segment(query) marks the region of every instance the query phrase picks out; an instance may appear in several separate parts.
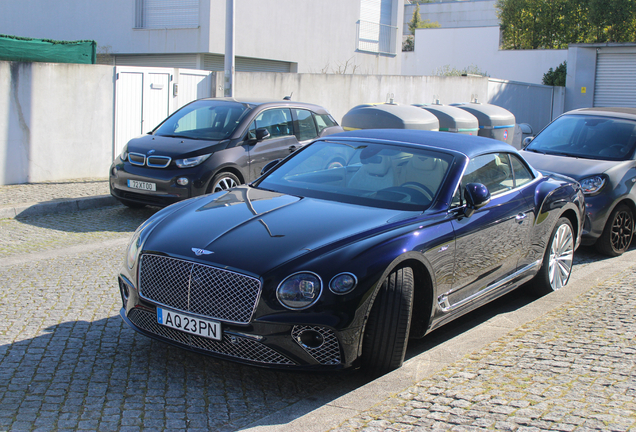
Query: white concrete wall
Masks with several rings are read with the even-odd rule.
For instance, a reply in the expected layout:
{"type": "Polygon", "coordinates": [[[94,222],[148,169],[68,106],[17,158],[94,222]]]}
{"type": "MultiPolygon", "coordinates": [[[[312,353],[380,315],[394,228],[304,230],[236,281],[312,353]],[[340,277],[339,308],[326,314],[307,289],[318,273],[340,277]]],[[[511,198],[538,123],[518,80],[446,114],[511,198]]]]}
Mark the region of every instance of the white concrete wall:
{"type": "Polygon", "coordinates": [[[113,137],[114,81],[113,68],[105,66],[62,64],[0,62],[0,184],[6,184],[88,177],[104,177],[111,161],[113,137]]]}
{"type": "MultiPolygon", "coordinates": [[[[404,9],[402,0],[393,0],[393,25],[398,28],[396,35],[396,55],[391,56],[356,52],[356,24],[360,17],[360,0],[355,0],[241,0],[235,2],[235,56],[285,61],[298,64],[298,72],[305,73],[335,72],[347,65],[350,72],[355,65],[357,74],[401,74],[401,38],[404,9]]],[[[99,48],[107,47],[111,53],[130,54],[181,54],[204,53],[223,54],[225,46],[225,0],[200,0],[199,28],[181,29],[135,29],[134,0],[115,0],[101,1],[69,0],[54,2],[47,0],[28,0],[12,1],[4,0],[0,17],[1,33],[17,36],[61,40],[95,39],[99,48]]]]}
{"type": "Polygon", "coordinates": [[[393,95],[394,101],[399,104],[432,103],[436,95],[444,103],[469,101],[472,94],[478,93],[486,95],[488,90],[488,78],[456,77],[405,76],[367,75],[292,74],[251,73],[236,73],[235,88],[236,97],[280,98],[293,92],[293,100],[318,104],[326,107],[340,124],[344,115],[352,108],[360,104],[386,102],[389,95],[393,95]]]}
{"type": "MultiPolygon", "coordinates": [[[[0,61],[0,184],[7,184],[90,177],[106,177],[115,147],[115,98],[116,91],[115,68],[108,66],[41,63],[20,63],[0,61]]],[[[499,96],[489,93],[489,79],[484,77],[460,77],[263,73],[238,72],[236,76],[235,89],[237,97],[259,97],[279,99],[293,92],[293,99],[318,104],[327,108],[339,123],[350,108],[362,103],[385,102],[390,94],[398,104],[426,103],[438,98],[445,104],[469,101],[473,95],[480,95],[483,101],[503,101],[523,90],[521,106],[532,111],[549,112],[551,107],[548,99],[542,104],[533,89],[546,86],[525,86],[512,90],[510,85],[498,85],[499,96]]],[[[212,95],[223,81],[222,72],[210,77],[211,82],[205,84],[212,95]]],[[[170,111],[186,102],[179,99],[179,103],[168,104],[170,111]]],[[[519,123],[528,121],[513,111],[519,123]]],[[[180,71],[172,69],[176,82],[180,82],[177,76],[180,71]]],[[[192,97],[201,97],[198,91],[192,90],[192,97]]]]}
{"type": "MultiPolygon", "coordinates": [[[[427,19],[433,22],[438,22],[442,28],[470,27],[493,26],[498,26],[499,22],[495,8],[496,0],[473,0],[471,1],[437,2],[420,4],[420,16],[423,21],[427,19]]],[[[405,4],[403,34],[410,34],[407,24],[411,21],[415,8],[415,3],[410,5],[405,4]]]]}
{"type": "Polygon", "coordinates": [[[403,63],[402,74],[407,75],[431,75],[446,66],[460,70],[475,66],[482,72],[494,78],[538,84],[542,83],[543,76],[550,68],[554,69],[567,59],[567,50],[499,50],[499,26],[487,27],[459,28],[417,29],[415,36],[415,51],[411,53],[403,53],[403,63]]]}

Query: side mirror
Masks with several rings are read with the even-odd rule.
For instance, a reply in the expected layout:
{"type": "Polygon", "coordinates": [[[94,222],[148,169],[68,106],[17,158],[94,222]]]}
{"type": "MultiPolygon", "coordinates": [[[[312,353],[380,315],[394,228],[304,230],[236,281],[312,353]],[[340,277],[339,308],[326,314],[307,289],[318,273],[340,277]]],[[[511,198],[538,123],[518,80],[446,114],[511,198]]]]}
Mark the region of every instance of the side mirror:
{"type": "Polygon", "coordinates": [[[255,132],[255,137],[250,138],[248,133],[248,138],[247,143],[250,144],[254,144],[270,137],[270,134],[267,128],[257,128],[255,132]]]}
{"type": "Polygon", "coordinates": [[[523,143],[523,147],[524,149],[532,142],[534,138],[533,136],[529,136],[529,137],[524,138],[523,143]]]}
{"type": "Polygon", "coordinates": [[[264,128],[259,128],[257,129],[256,130],[256,138],[257,142],[260,141],[261,141],[270,137],[270,133],[269,133],[268,129],[264,128]]]}
{"type": "Polygon", "coordinates": [[[276,159],[266,164],[263,168],[261,172],[261,176],[272,170],[281,160],[282,159],[276,159]]]}
{"type": "Polygon", "coordinates": [[[469,183],[464,190],[464,198],[467,204],[464,213],[465,217],[471,217],[475,211],[487,205],[491,200],[490,193],[487,187],[480,183],[469,183]]]}

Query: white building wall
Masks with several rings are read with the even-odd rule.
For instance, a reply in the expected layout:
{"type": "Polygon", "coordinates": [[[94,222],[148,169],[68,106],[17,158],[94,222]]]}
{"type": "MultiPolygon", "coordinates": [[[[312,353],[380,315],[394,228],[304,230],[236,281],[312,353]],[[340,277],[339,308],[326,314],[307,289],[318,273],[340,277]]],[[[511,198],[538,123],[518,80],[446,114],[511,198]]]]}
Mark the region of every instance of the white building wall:
{"type": "Polygon", "coordinates": [[[477,67],[481,73],[485,73],[490,77],[536,84],[541,84],[543,76],[550,68],[554,69],[567,59],[567,50],[499,50],[499,37],[500,31],[498,26],[488,27],[417,29],[415,33],[415,51],[410,53],[403,53],[402,75],[434,75],[445,67],[461,70],[466,68],[477,67]]]}
{"type": "MultiPolygon", "coordinates": [[[[297,71],[302,73],[341,72],[346,68],[348,74],[355,68],[356,73],[369,74],[401,74],[401,37],[396,37],[396,55],[380,55],[356,51],[357,22],[360,18],[360,0],[322,0],[318,1],[296,0],[240,0],[235,3],[235,56],[275,60],[299,64],[297,71]]],[[[115,0],[101,1],[69,0],[58,2],[47,0],[21,0],[17,1],[3,1],[0,22],[2,33],[16,36],[62,40],[96,40],[99,49],[115,54],[223,54],[225,46],[225,0],[199,0],[199,28],[177,29],[135,29],[135,0],[115,0]]],[[[396,27],[396,36],[401,35],[404,9],[402,0],[392,0],[392,25],[396,27]]]]}

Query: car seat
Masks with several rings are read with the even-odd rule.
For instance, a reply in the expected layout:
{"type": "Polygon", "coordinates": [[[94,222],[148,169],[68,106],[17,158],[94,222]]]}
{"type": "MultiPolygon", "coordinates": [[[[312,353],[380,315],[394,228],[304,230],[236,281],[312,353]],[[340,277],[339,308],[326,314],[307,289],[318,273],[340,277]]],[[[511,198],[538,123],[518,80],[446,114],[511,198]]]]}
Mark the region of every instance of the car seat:
{"type": "Polygon", "coordinates": [[[361,168],[350,178],[349,185],[350,188],[359,189],[370,191],[376,191],[395,186],[395,175],[391,161],[391,159],[387,156],[377,154],[366,158],[361,158],[361,168]]]}

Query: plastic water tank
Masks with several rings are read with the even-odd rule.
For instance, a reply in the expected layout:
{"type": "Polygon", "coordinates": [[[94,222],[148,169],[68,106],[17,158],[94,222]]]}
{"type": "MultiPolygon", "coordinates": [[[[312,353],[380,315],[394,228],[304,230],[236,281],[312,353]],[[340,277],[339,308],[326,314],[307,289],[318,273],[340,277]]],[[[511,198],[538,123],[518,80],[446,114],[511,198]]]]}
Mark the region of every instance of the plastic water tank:
{"type": "Polygon", "coordinates": [[[439,131],[439,122],[436,116],[429,112],[414,106],[385,103],[378,104],[364,104],[356,106],[347,112],[343,117],[341,124],[345,130],[372,129],[384,129],[388,128],[401,129],[413,129],[435,131],[439,131]]]}
{"type": "Polygon", "coordinates": [[[509,111],[496,105],[470,102],[472,103],[464,103],[450,104],[470,113],[478,119],[479,125],[479,134],[477,135],[496,139],[512,145],[516,121],[514,115],[509,111]]]}
{"type": "Polygon", "coordinates": [[[467,111],[453,106],[438,104],[415,104],[413,105],[431,113],[437,117],[439,122],[439,130],[442,131],[470,135],[478,135],[479,127],[478,119],[473,115],[467,111]]]}

